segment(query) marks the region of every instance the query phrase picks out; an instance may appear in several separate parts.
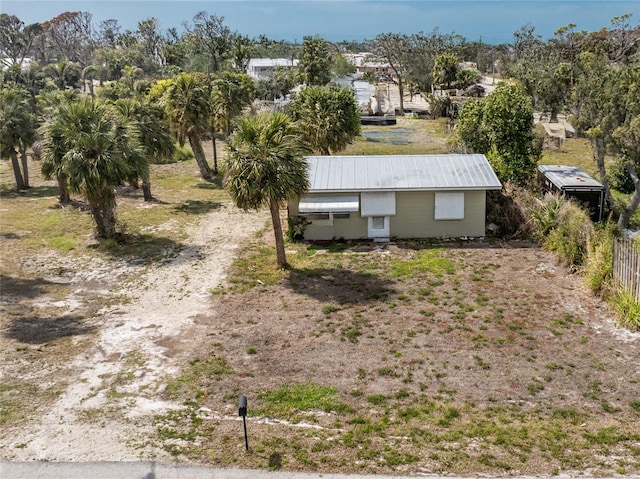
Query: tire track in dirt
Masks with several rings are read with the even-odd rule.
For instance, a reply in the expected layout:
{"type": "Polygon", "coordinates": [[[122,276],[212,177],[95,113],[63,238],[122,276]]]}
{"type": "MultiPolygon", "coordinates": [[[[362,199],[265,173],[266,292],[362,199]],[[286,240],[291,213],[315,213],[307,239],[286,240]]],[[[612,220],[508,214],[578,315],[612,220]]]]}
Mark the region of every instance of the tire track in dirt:
{"type": "Polygon", "coordinates": [[[225,273],[242,241],[263,227],[268,217],[266,212],[243,212],[230,205],[224,205],[191,230],[187,245],[174,259],[139,270],[133,279],[123,282],[116,294],[124,294],[128,301],[101,311],[97,321],[100,330],[96,343],[90,352],[75,359],[71,368],[78,372],[47,414],[12,438],[12,460],[79,461],[96,460],[132,460],[149,454],[155,456],[155,451],[136,449],[131,443],[142,442],[152,426],[150,417],[176,405],[158,399],[164,377],[178,372],[177,362],[161,344],[163,339],[176,339],[194,325],[194,318],[210,309],[209,290],[224,281],[225,273]]]}

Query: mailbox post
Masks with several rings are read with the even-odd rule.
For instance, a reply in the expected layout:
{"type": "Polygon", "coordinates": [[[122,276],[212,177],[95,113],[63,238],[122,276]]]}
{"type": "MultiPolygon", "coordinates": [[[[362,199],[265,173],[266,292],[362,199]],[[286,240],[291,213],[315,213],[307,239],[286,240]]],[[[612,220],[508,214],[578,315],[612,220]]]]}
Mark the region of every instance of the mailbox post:
{"type": "Polygon", "coordinates": [[[247,403],[247,399],[245,395],[241,395],[239,401],[239,414],[243,419],[244,436],[245,440],[245,446],[247,452],[249,450],[248,443],[247,429],[246,425],[247,403]]]}

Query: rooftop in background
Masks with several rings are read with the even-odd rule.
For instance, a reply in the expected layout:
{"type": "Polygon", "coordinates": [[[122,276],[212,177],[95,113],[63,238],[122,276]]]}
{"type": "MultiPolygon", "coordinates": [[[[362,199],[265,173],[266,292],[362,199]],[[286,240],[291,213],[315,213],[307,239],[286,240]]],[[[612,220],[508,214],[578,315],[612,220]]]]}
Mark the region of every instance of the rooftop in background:
{"type": "Polygon", "coordinates": [[[585,172],[576,166],[558,165],[539,165],[538,170],[559,188],[584,188],[586,189],[595,188],[599,189],[604,186],[585,172]]]}
{"type": "Polygon", "coordinates": [[[390,155],[368,156],[314,156],[308,157],[310,177],[310,192],[382,191],[389,190],[397,191],[454,190],[500,190],[502,186],[486,157],[478,154],[469,155],[454,154],[450,155],[390,155]]]}

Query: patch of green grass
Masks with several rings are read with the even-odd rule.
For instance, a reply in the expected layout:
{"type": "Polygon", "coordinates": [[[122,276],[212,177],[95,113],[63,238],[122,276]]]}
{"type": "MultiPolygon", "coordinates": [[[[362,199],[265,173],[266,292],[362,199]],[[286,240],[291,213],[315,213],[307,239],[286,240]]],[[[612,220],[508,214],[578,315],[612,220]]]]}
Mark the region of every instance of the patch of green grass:
{"type": "Polygon", "coordinates": [[[291,386],[285,385],[275,391],[262,391],[257,395],[262,404],[258,409],[257,414],[277,417],[290,420],[294,419],[299,413],[317,410],[325,412],[336,412],[340,414],[350,413],[354,410],[340,399],[336,389],[311,383],[296,383],[291,386]]]}
{"type": "Polygon", "coordinates": [[[218,356],[212,352],[209,357],[203,358],[196,358],[190,361],[189,366],[183,370],[178,377],[169,381],[167,388],[167,394],[174,398],[183,393],[200,396],[200,391],[204,391],[211,390],[214,386],[215,382],[220,379],[222,375],[234,374],[234,370],[229,365],[226,359],[218,356]]]}
{"type": "Polygon", "coordinates": [[[613,299],[614,305],[619,314],[621,324],[632,331],[640,331],[640,303],[636,303],[630,294],[623,289],[619,288],[616,292],[613,299]]]}
{"type": "Polygon", "coordinates": [[[415,255],[414,259],[408,260],[394,259],[392,263],[391,276],[397,278],[413,275],[420,273],[427,273],[439,276],[445,273],[452,274],[456,271],[457,265],[450,259],[444,256],[445,248],[435,248],[418,251],[415,255]]]}
{"type": "Polygon", "coordinates": [[[260,244],[247,247],[248,254],[242,254],[235,260],[230,269],[228,280],[231,285],[232,290],[237,293],[246,291],[257,286],[273,285],[279,283],[285,275],[285,271],[277,267],[275,246],[271,247],[264,244],[260,244]]]}
{"type": "Polygon", "coordinates": [[[381,394],[377,394],[375,395],[371,395],[367,397],[367,401],[372,404],[374,405],[379,406],[385,403],[388,399],[386,395],[381,394]]]}
{"type": "Polygon", "coordinates": [[[329,315],[334,312],[340,311],[342,309],[340,306],[333,304],[327,304],[323,305],[322,310],[323,314],[328,315],[329,315]]]}

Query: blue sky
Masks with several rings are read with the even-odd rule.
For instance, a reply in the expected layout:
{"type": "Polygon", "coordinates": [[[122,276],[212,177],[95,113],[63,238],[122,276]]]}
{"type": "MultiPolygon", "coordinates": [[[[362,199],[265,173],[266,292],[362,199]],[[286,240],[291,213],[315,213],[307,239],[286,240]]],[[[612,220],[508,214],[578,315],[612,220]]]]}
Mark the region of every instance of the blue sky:
{"type": "Polygon", "coordinates": [[[545,38],[551,37],[556,29],[571,22],[576,24],[578,29],[593,31],[609,26],[611,18],[632,12],[632,24],[637,25],[640,18],[640,1],[592,0],[412,0],[388,0],[383,2],[376,0],[229,0],[207,1],[179,0],[164,1],[148,0],[0,0],[0,12],[16,15],[26,23],[43,22],[65,11],[91,11],[96,26],[102,19],[117,18],[124,29],[136,30],[137,22],[150,17],[157,18],[163,31],[171,27],[181,30],[183,21],[191,21],[196,12],[203,11],[225,17],[225,24],[235,31],[251,37],[264,34],[270,38],[302,42],[302,37],[318,35],[330,41],[371,39],[380,33],[405,33],[430,32],[437,26],[442,33],[456,33],[464,35],[468,40],[482,40],[488,43],[512,42],[514,32],[527,23],[535,27],[535,32],[545,38]]]}

